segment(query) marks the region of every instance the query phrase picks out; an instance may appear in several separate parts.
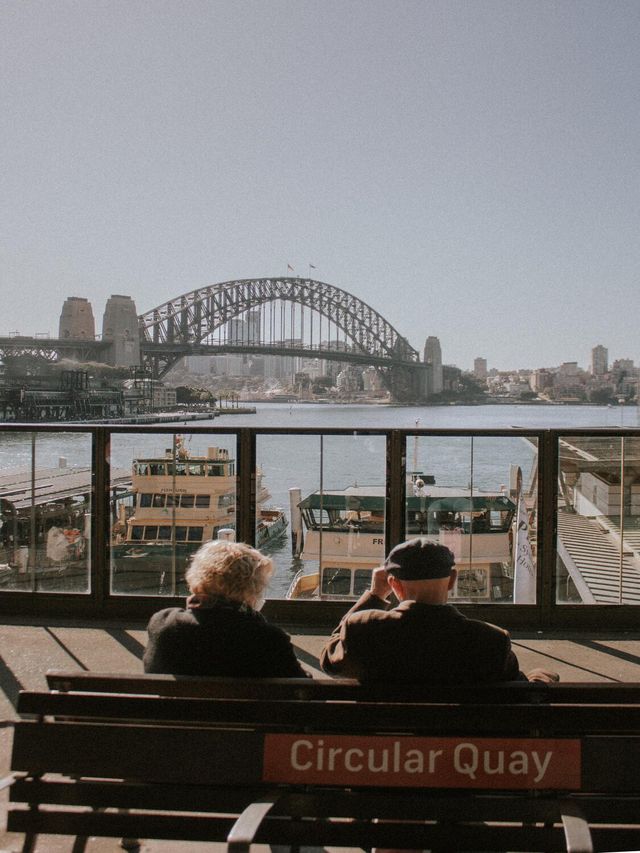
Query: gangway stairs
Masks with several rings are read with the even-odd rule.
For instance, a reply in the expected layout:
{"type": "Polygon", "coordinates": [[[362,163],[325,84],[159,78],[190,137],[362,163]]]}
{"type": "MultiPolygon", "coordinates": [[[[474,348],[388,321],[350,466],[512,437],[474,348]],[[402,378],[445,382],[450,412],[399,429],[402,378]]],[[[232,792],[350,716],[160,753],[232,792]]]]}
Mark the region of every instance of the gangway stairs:
{"type": "Polygon", "coordinates": [[[558,513],[558,553],[574,583],[583,603],[608,604],[640,604],[640,561],[628,545],[626,533],[621,563],[620,538],[599,522],[579,514],[560,509],[558,513]]]}

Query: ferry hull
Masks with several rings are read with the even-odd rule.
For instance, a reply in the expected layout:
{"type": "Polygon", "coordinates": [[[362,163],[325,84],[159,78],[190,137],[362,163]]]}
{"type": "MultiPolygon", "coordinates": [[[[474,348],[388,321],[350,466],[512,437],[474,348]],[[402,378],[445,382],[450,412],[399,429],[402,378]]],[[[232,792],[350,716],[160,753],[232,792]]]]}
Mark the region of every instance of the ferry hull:
{"type": "MultiPolygon", "coordinates": [[[[187,592],[184,580],[184,574],[193,554],[201,547],[202,543],[128,543],[112,545],[111,552],[112,580],[112,592],[117,593],[160,595],[183,595],[187,592]]],[[[268,512],[269,518],[261,521],[256,528],[256,547],[267,551],[286,534],[288,521],[282,512],[268,512]]]]}

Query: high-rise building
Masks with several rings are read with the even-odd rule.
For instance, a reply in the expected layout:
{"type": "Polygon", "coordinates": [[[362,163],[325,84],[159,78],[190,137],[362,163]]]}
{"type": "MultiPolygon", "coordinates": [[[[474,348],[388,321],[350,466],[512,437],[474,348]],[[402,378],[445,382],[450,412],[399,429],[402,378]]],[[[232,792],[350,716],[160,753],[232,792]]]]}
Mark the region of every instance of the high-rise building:
{"type": "Polygon", "coordinates": [[[103,318],[102,334],[103,340],[112,341],[111,351],[108,362],[117,366],[140,366],[140,336],[138,318],[134,301],[130,296],[112,295],[107,301],[103,318]]]}
{"type": "Polygon", "coordinates": [[[95,322],[91,304],[85,297],[67,297],[64,303],[60,317],[59,326],[59,338],[94,340],[95,336],[95,322]]]}
{"type": "Polygon", "coordinates": [[[442,392],[443,388],[443,371],[441,345],[438,338],[434,336],[429,336],[426,340],[424,350],[424,363],[430,366],[427,377],[427,395],[437,394],[442,392]]]}
{"type": "Polygon", "coordinates": [[[480,357],[474,358],[474,364],[473,373],[476,378],[480,380],[485,381],[487,377],[488,373],[487,368],[487,359],[480,357]]]}
{"type": "Polygon", "coordinates": [[[594,376],[602,376],[608,372],[608,349],[601,345],[596,345],[591,351],[591,374],[594,376]]]}

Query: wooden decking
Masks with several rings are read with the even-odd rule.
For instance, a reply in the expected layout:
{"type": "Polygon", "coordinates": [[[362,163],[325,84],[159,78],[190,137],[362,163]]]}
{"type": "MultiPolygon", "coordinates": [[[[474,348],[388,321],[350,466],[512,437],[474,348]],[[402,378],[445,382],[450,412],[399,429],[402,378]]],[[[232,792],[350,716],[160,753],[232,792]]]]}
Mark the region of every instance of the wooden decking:
{"type": "MultiPolygon", "coordinates": [[[[49,669],[83,669],[106,672],[113,671],[137,673],[142,671],[141,657],[146,643],[145,626],[141,624],[57,622],[33,624],[7,619],[0,621],[0,765],[3,776],[8,767],[17,696],[20,689],[46,689],[45,673],[49,669]]],[[[614,635],[603,630],[599,635],[584,636],[563,634],[513,634],[513,646],[524,671],[540,667],[557,671],[563,681],[622,682],[640,682],[640,629],[635,635],[614,635]]],[[[296,651],[305,668],[316,677],[324,677],[318,666],[318,657],[331,625],[326,632],[291,632],[296,651]]],[[[185,853],[213,848],[196,843],[180,844],[172,842],[144,842],[143,853],[185,853]]],[[[72,839],[44,837],[35,853],[72,853],[72,839]]],[[[4,798],[0,802],[0,852],[20,850],[21,837],[4,833],[4,798]]],[[[115,853],[121,849],[117,840],[90,839],[86,853],[115,853]]]]}

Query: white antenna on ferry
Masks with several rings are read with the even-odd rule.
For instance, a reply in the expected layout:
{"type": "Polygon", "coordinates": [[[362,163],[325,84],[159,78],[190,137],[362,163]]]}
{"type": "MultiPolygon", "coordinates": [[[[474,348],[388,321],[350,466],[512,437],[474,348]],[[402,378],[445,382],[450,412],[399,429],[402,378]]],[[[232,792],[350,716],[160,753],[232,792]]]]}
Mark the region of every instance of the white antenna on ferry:
{"type": "MultiPolygon", "coordinates": [[[[414,437],[413,465],[413,472],[416,473],[418,469],[418,436],[417,433],[414,437]]],[[[416,418],[415,424],[416,430],[419,426],[420,422],[420,418],[416,418]]]]}

